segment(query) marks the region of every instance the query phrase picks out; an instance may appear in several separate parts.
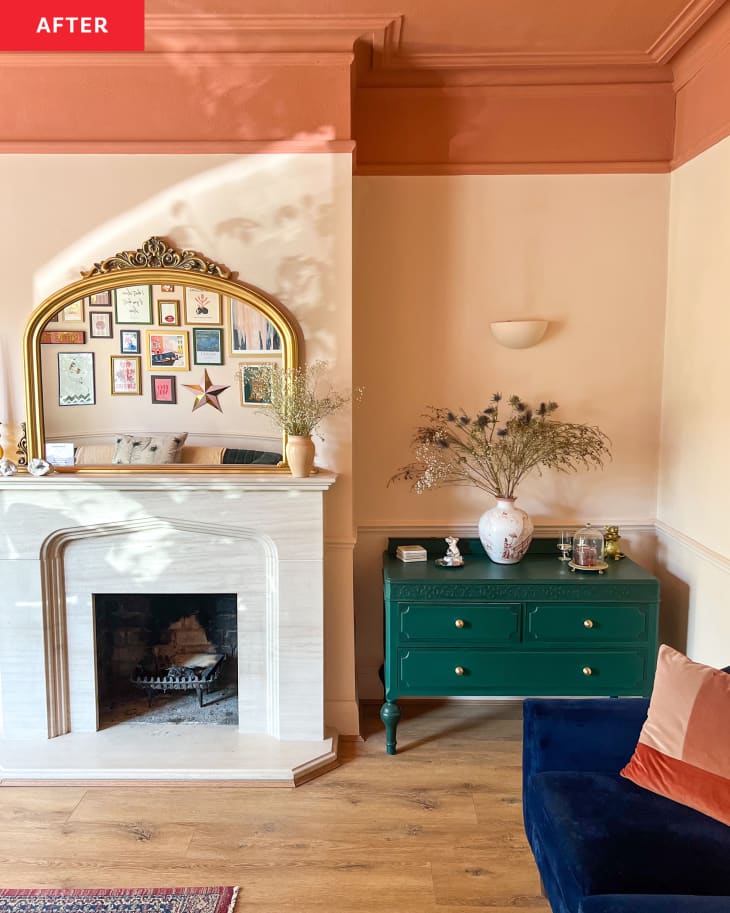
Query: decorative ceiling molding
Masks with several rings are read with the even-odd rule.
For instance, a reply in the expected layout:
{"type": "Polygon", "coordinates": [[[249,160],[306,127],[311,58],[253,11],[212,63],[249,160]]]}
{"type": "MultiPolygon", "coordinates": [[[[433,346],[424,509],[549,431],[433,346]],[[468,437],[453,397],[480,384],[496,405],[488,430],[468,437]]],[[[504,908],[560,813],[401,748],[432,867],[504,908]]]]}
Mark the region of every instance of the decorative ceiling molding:
{"type": "Polygon", "coordinates": [[[647,53],[654,62],[661,64],[668,63],[671,59],[727,1],[725,0],[690,0],[684,8],[648,49],[647,53]]]}
{"type": "Polygon", "coordinates": [[[670,163],[667,159],[634,161],[634,160],[607,159],[603,161],[588,161],[562,162],[544,161],[447,163],[441,162],[427,164],[421,163],[385,163],[356,165],[352,171],[355,176],[450,176],[475,175],[584,174],[667,174],[671,169],[670,163]]]}
{"type": "Polygon", "coordinates": [[[237,155],[334,153],[352,156],[355,146],[353,140],[328,140],[312,135],[312,137],[281,141],[184,140],[181,141],[125,140],[114,141],[93,139],[83,140],[36,140],[0,141],[0,154],[116,154],[137,155],[141,154],[194,155],[237,155]]]}
{"type": "Polygon", "coordinates": [[[653,67],[657,63],[647,53],[637,52],[503,52],[446,51],[442,52],[397,54],[388,60],[387,65],[392,68],[443,69],[537,68],[552,69],[562,67],[653,67]]]}
{"type": "Polygon", "coordinates": [[[353,58],[353,52],[292,51],[288,52],[196,51],[180,49],[175,51],[132,53],[57,53],[21,52],[0,56],[0,70],[18,68],[25,69],[120,69],[158,69],[173,65],[179,65],[179,55],[184,54],[186,67],[215,70],[236,66],[250,69],[256,67],[345,67],[351,65],[353,58]]]}
{"type": "Polygon", "coordinates": [[[358,39],[368,39],[378,57],[390,57],[397,53],[400,43],[403,17],[398,14],[236,14],[230,15],[197,14],[184,16],[148,13],[145,19],[146,53],[197,48],[209,52],[258,51],[272,53],[281,52],[342,51],[351,50],[358,39]]]}
{"type": "Polygon", "coordinates": [[[679,93],[699,73],[716,58],[727,53],[727,48],[730,43],[730,4],[726,3],[705,25],[689,42],[683,46],[671,61],[675,92],[679,93]]]}

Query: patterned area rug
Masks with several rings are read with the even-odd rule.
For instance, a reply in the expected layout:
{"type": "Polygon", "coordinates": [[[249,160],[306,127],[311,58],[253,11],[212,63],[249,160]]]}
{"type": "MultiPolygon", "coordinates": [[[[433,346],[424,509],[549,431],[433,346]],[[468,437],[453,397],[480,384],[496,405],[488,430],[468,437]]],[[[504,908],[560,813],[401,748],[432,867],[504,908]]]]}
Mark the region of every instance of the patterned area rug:
{"type": "Polygon", "coordinates": [[[23,890],[0,889],[0,913],[233,913],[238,887],[190,887],[170,889],[40,889],[23,890]]]}

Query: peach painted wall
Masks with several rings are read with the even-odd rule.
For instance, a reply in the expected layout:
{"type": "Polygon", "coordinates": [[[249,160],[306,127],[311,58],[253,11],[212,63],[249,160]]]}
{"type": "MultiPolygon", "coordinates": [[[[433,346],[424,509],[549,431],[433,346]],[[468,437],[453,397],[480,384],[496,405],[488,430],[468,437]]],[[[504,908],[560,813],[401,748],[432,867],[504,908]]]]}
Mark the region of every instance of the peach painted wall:
{"type": "Polygon", "coordinates": [[[360,696],[377,698],[382,692],[375,672],[382,659],[382,594],[379,578],[380,554],[388,534],[475,534],[478,516],[494,502],[475,490],[450,488],[415,496],[404,482],[388,487],[389,476],[410,458],[409,439],[424,407],[430,403],[472,410],[485,407],[492,392],[517,393],[529,401],[556,399],[562,419],[597,424],[612,438],[613,461],[602,472],[532,477],[521,486],[518,500],[541,528],[616,523],[623,527],[631,554],[651,567],[658,463],[669,180],[667,175],[402,177],[357,177],[354,192],[355,292],[354,375],[366,388],[366,397],[355,413],[354,460],[356,519],[356,607],[360,696]],[[489,321],[537,316],[551,321],[546,337],[537,347],[523,350],[501,349],[490,335],[489,321]]]}
{"type": "MultiPolygon", "coordinates": [[[[0,421],[18,423],[23,416],[21,338],[29,313],[49,292],[79,278],[79,270],[119,250],[135,248],[153,234],[165,236],[181,247],[191,247],[237,271],[241,279],[279,298],[301,324],[307,359],[325,358],[331,365],[334,382],[341,387],[351,386],[351,158],[350,154],[264,155],[0,156],[0,191],[5,217],[0,223],[0,244],[13,266],[5,270],[1,309],[0,421]]],[[[348,411],[322,427],[326,441],[318,443],[318,462],[340,474],[326,501],[326,720],[342,733],[358,732],[354,684],[354,642],[351,580],[353,535],[351,464],[351,416],[348,411]]],[[[235,402],[223,404],[234,431],[242,407],[235,402]]],[[[195,415],[189,415],[189,430],[194,430],[195,415]]]]}
{"type": "Polygon", "coordinates": [[[730,661],[730,525],[730,488],[727,477],[730,430],[727,419],[730,372],[728,368],[728,345],[730,341],[730,275],[727,268],[727,250],[730,243],[730,139],[725,139],[671,174],[668,290],[657,519],[660,539],[660,565],[671,612],[682,621],[676,635],[686,634],[686,647],[693,659],[726,666],[730,661]]]}

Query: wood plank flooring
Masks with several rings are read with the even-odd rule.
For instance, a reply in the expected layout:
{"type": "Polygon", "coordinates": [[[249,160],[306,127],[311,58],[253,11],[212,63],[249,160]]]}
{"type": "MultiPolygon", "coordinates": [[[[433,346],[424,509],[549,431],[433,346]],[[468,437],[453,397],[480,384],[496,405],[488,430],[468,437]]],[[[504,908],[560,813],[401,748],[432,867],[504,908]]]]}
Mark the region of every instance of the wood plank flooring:
{"type": "Polygon", "coordinates": [[[549,913],[549,905],[540,895],[538,875],[524,836],[520,798],[521,712],[519,704],[457,703],[428,704],[406,703],[398,733],[399,754],[388,758],[376,706],[363,708],[363,742],[341,743],[341,766],[296,789],[248,788],[224,783],[204,786],[176,785],[29,786],[0,788],[0,887],[105,887],[237,884],[241,888],[235,913],[485,913],[549,913]]]}

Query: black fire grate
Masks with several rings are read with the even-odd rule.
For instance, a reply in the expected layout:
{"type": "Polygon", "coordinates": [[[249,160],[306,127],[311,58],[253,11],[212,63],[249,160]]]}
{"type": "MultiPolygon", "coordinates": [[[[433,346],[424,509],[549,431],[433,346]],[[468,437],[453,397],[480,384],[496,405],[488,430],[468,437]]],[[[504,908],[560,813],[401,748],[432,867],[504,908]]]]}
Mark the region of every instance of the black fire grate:
{"type": "Polygon", "coordinates": [[[209,692],[220,676],[222,667],[226,657],[222,654],[199,654],[177,654],[169,667],[153,674],[147,674],[140,668],[131,679],[132,683],[146,692],[149,706],[151,706],[154,692],[159,691],[166,693],[170,691],[196,691],[199,707],[203,708],[203,695],[209,692]]]}

